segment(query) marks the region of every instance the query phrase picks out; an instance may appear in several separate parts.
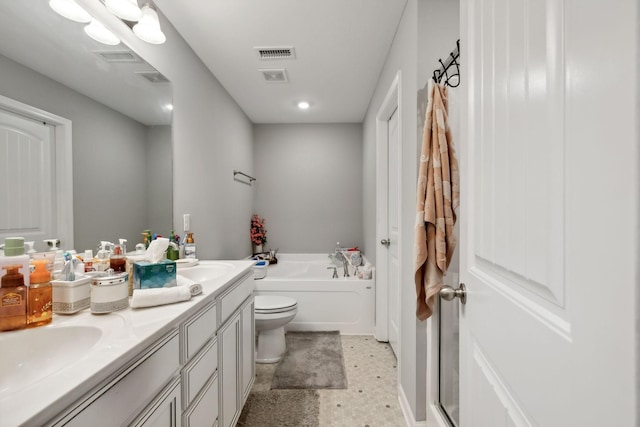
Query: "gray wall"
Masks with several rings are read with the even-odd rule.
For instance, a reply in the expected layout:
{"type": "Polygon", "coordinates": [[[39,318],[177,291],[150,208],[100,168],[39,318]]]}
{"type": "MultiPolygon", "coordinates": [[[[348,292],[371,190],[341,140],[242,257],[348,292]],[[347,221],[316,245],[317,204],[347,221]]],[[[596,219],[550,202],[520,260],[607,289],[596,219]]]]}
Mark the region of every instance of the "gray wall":
{"type": "Polygon", "coordinates": [[[401,219],[400,251],[401,263],[401,300],[400,375],[400,386],[416,422],[426,419],[426,323],[419,323],[415,316],[416,297],[413,282],[413,237],[415,215],[417,168],[422,129],[417,119],[418,113],[416,96],[426,83],[439,58],[446,55],[452,50],[459,35],[458,0],[408,0],[402,19],[373,96],[363,124],[363,155],[364,159],[363,180],[363,197],[364,247],[370,257],[375,257],[376,237],[376,180],[376,116],[397,72],[401,70],[401,125],[402,141],[401,160],[402,168],[400,201],[401,219]]]}
{"type": "Polygon", "coordinates": [[[147,197],[147,228],[168,238],[173,222],[173,166],[171,126],[151,126],[147,128],[146,141],[146,176],[148,192],[147,197]]]}
{"type": "MultiPolygon", "coordinates": [[[[140,230],[146,228],[146,169],[145,164],[147,127],[105,106],[11,60],[0,55],[0,94],[71,120],[72,124],[74,211],[74,245],[77,250],[95,249],[100,240],[114,240],[121,237],[133,242],[138,242],[140,230]],[[113,205],[119,205],[122,216],[113,218],[113,205]]],[[[69,245],[62,241],[62,248],[69,249],[69,245]]]]}
{"type": "Polygon", "coordinates": [[[170,80],[173,85],[174,106],[172,127],[173,135],[173,218],[175,230],[182,235],[184,213],[191,214],[192,229],[196,242],[198,259],[236,259],[248,256],[251,252],[251,244],[248,235],[249,223],[253,208],[253,188],[233,180],[233,170],[237,169],[253,175],[253,143],[252,124],[236,103],[166,19],[161,15],[161,25],[168,41],[160,46],[146,44],[135,37],[129,29],[113,28],[120,39],[170,80]]]}
{"type": "Polygon", "coordinates": [[[266,247],[277,248],[283,252],[316,253],[327,253],[333,250],[337,241],[346,246],[363,246],[362,209],[362,124],[339,124],[254,125],[254,157],[256,178],[255,187],[255,212],[267,219],[268,241],[266,247]]]}

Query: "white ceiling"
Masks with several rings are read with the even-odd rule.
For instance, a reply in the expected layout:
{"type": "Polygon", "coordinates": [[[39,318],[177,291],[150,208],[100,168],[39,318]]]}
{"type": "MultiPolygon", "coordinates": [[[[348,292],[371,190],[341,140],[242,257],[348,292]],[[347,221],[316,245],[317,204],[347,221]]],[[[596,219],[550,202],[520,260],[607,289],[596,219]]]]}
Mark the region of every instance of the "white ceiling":
{"type": "Polygon", "coordinates": [[[155,0],[155,4],[169,20],[254,123],[319,123],[362,122],[406,4],[406,0],[191,0],[187,2],[172,0],[155,0]],[[260,61],[253,48],[269,46],[294,46],[297,59],[260,61]],[[285,68],[289,83],[267,83],[260,72],[262,68],[285,68]],[[297,103],[302,100],[308,101],[312,106],[306,111],[298,110],[297,103]]]}

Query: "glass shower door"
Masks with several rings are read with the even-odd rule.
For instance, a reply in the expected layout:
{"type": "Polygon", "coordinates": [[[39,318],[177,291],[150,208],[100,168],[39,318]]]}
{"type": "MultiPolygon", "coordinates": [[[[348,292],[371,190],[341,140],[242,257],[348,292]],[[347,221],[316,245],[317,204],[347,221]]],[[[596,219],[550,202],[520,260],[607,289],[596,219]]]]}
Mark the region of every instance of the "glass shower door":
{"type": "MultiPolygon", "coordinates": [[[[442,409],[452,426],[459,426],[459,320],[460,304],[457,299],[450,301],[446,301],[440,298],[439,334],[439,402],[442,409]]],[[[457,274],[452,274],[452,276],[457,276],[457,274]]]]}

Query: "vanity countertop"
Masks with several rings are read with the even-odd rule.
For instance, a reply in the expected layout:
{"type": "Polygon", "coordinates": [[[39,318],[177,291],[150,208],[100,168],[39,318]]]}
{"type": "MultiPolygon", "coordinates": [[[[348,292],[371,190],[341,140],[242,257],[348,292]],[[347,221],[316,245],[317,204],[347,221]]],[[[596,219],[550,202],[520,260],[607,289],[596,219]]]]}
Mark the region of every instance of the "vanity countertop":
{"type": "Polygon", "coordinates": [[[31,329],[0,333],[0,412],[3,426],[42,425],[118,371],[149,345],[179,325],[183,321],[213,300],[239,279],[248,274],[254,261],[200,261],[198,266],[178,269],[178,273],[192,276],[213,277],[206,280],[197,279],[203,286],[203,293],[184,302],[155,307],[135,309],[129,308],[108,314],[94,315],[87,309],[73,315],[55,315],[51,325],[31,329]]]}

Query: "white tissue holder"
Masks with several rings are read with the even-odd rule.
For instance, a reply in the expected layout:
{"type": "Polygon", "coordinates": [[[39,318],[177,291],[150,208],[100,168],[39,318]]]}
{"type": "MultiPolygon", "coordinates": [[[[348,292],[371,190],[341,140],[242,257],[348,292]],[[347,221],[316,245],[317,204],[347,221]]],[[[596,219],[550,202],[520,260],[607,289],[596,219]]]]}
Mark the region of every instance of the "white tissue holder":
{"type": "Polygon", "coordinates": [[[72,314],[90,307],[90,289],[91,277],[87,276],[83,276],[73,281],[51,280],[52,288],[52,309],[54,313],[61,314],[72,314]]]}
{"type": "Polygon", "coordinates": [[[266,260],[259,260],[253,267],[254,279],[263,279],[267,274],[267,268],[269,264],[270,263],[266,260]]]}

